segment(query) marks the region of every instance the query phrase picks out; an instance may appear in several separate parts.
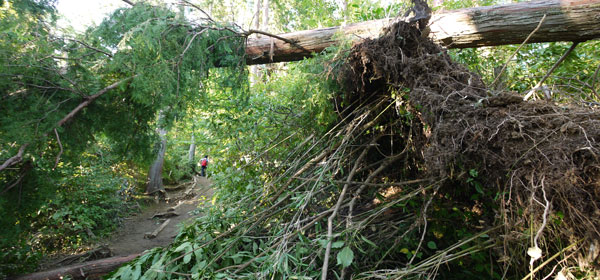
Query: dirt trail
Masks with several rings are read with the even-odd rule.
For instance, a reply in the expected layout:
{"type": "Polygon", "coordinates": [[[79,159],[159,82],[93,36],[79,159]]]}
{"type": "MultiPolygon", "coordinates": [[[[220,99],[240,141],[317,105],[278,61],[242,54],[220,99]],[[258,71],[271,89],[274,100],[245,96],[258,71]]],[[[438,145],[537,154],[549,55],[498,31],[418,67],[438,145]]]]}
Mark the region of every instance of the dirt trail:
{"type": "Polygon", "coordinates": [[[182,223],[191,222],[193,217],[199,216],[194,211],[199,203],[209,202],[213,194],[213,190],[210,188],[211,182],[204,177],[195,177],[195,183],[191,182],[183,188],[173,191],[167,191],[166,200],[149,206],[144,208],[142,212],[128,218],[123,223],[120,230],[117,231],[107,243],[114,256],[124,256],[136,253],[139,253],[152,248],[166,246],[170,244],[179,231],[182,223]],[[175,208],[178,216],[170,217],[171,221],[155,238],[151,239],[144,238],[145,234],[152,232],[158,228],[166,218],[152,218],[155,214],[168,212],[169,208],[175,208]]]}

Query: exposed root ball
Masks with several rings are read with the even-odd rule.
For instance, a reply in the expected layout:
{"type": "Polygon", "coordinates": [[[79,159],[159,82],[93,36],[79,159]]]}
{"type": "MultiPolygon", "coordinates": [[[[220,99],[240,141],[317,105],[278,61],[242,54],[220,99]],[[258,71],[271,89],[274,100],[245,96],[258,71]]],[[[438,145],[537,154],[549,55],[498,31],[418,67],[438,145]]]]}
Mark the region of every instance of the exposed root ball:
{"type": "MultiPolygon", "coordinates": [[[[350,93],[344,96],[345,104],[359,104],[394,94],[395,103],[405,93],[403,106],[421,120],[417,125],[421,135],[414,137],[413,147],[422,157],[422,177],[429,176],[444,177],[475,169],[489,192],[499,194],[500,211],[488,214],[497,224],[505,224],[505,233],[530,231],[536,244],[544,238],[559,238],[568,244],[580,239],[595,240],[600,239],[600,187],[598,177],[600,169],[600,146],[596,139],[600,139],[600,114],[586,108],[569,108],[544,101],[523,102],[521,97],[510,93],[491,93],[478,76],[451,60],[447,53],[428,39],[413,25],[401,22],[390,27],[381,38],[364,42],[354,47],[343,79],[350,93]]],[[[551,244],[545,244],[547,251],[559,250],[551,244]]]]}

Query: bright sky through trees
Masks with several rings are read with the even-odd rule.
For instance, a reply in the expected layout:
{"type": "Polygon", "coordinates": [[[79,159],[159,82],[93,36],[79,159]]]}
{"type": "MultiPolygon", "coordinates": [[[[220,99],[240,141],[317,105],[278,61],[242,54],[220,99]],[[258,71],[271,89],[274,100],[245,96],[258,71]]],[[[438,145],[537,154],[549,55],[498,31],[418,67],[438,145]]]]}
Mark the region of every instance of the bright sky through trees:
{"type": "Polygon", "coordinates": [[[93,24],[99,24],[106,15],[118,8],[128,6],[125,2],[118,0],[59,0],[57,3],[57,9],[62,16],[62,17],[59,21],[59,25],[64,28],[71,26],[77,31],[84,31],[89,26],[93,24]]]}

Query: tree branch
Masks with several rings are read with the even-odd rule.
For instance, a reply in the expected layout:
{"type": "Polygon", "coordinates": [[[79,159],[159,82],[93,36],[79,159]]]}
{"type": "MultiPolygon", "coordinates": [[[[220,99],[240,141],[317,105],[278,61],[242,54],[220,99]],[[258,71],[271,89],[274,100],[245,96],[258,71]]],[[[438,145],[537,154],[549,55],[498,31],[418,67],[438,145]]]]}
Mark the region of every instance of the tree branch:
{"type": "Polygon", "coordinates": [[[8,159],[1,165],[0,166],[0,171],[8,167],[20,162],[22,159],[23,154],[25,150],[29,144],[27,143],[20,147],[18,153],[14,156],[8,159]]]}
{"type": "Polygon", "coordinates": [[[84,108],[94,101],[96,99],[110,90],[115,88],[122,84],[123,83],[128,81],[137,76],[136,74],[135,76],[124,79],[114,83],[104,88],[95,94],[90,96],[87,96],[85,101],[81,103],[56,124],[56,127],[59,127],[71,119],[79,112],[84,108]]]}
{"type": "Polygon", "coordinates": [[[124,2],[132,6],[134,6],[134,3],[130,2],[132,1],[126,0],[121,0],[124,2]]]}
{"type": "MultiPolygon", "coordinates": [[[[327,242],[322,269],[321,280],[326,280],[327,278],[328,268],[333,236],[333,220],[336,216],[341,204],[344,199],[345,195],[350,184],[345,184],[343,188],[333,209],[333,213],[329,216],[328,221],[327,242]]],[[[367,146],[362,152],[359,156],[354,165],[348,176],[346,181],[351,181],[355,174],[363,159],[366,155],[369,150],[370,150],[370,146],[367,146]]]]}
{"type": "Polygon", "coordinates": [[[576,47],[579,43],[580,42],[574,42],[571,46],[559,59],[546,74],[532,89],[523,99],[528,100],[542,85],[547,79],[558,67],[564,60],[576,47]]]}
{"type": "Polygon", "coordinates": [[[105,51],[99,49],[95,47],[93,47],[84,42],[83,41],[71,38],[64,38],[67,40],[75,42],[80,44],[87,48],[106,55],[110,57],[113,57],[113,55],[105,51]]]}
{"type": "Polygon", "coordinates": [[[491,84],[490,87],[494,87],[494,86],[499,80],[506,68],[511,59],[516,55],[519,51],[531,38],[540,28],[545,20],[547,15],[545,14],[544,14],[537,26],[521,44],[508,58],[505,63],[503,67],[499,73],[491,84]]]}
{"type": "Polygon", "coordinates": [[[198,6],[186,0],[181,0],[181,4],[184,5],[192,7],[199,11],[205,15],[209,21],[214,22],[215,22],[210,15],[201,8],[198,6]]]}
{"type": "MultiPolygon", "coordinates": [[[[54,129],[63,125],[74,117],[78,113],[96,99],[110,90],[115,88],[120,85],[132,79],[138,75],[134,75],[136,76],[129,77],[116,82],[104,88],[95,94],[90,96],[87,96],[86,99],[59,121],[55,125],[54,129]]],[[[30,143],[27,143],[22,145],[16,155],[6,160],[0,167],[0,172],[6,168],[18,163],[22,160],[23,153],[30,143]]],[[[50,133],[48,132],[43,135],[46,136],[50,133]]]]}

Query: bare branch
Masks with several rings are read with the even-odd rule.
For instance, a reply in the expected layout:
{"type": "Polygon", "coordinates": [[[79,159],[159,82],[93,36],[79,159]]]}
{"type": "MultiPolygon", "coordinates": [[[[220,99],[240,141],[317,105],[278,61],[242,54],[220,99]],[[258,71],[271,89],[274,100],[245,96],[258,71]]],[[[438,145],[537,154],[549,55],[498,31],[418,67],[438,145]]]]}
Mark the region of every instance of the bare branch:
{"type": "Polygon", "coordinates": [[[186,0],[181,0],[182,5],[184,5],[192,7],[199,11],[205,15],[209,21],[214,22],[215,22],[210,15],[201,8],[198,6],[186,0]]]}
{"type": "MultiPolygon", "coordinates": [[[[95,51],[101,53],[110,57],[113,57],[113,55],[105,51],[99,49],[95,47],[93,47],[84,42],[83,41],[71,38],[64,38],[67,40],[75,42],[80,44],[87,48],[95,51]]],[[[127,0],[122,0],[125,1],[127,0]]]]}
{"type": "Polygon", "coordinates": [[[19,149],[18,153],[14,156],[8,159],[1,165],[0,166],[0,171],[8,167],[18,163],[22,160],[22,157],[25,150],[29,144],[28,143],[23,145],[19,148],[19,149]]]}
{"type": "Polygon", "coordinates": [[[507,66],[510,61],[519,51],[531,38],[540,28],[542,24],[546,18],[546,14],[544,14],[544,15],[537,26],[521,44],[507,59],[503,67],[499,73],[491,84],[490,87],[494,87],[494,86],[499,80],[505,70],[507,66]]]}
{"type": "Polygon", "coordinates": [[[523,99],[528,100],[542,85],[546,80],[558,67],[564,60],[576,47],[579,43],[580,42],[574,42],[571,46],[559,59],[546,74],[532,89],[523,99]]]}
{"type": "MultiPolygon", "coordinates": [[[[333,222],[341,205],[350,184],[345,184],[343,188],[333,209],[333,213],[329,216],[328,221],[327,242],[322,269],[321,280],[326,280],[327,278],[328,267],[333,236],[333,222]]],[[[370,146],[367,146],[362,152],[359,156],[354,165],[348,176],[346,181],[351,181],[364,157],[366,156],[368,151],[370,150],[370,146]]]]}
{"type": "Polygon", "coordinates": [[[121,0],[124,2],[132,6],[134,6],[134,3],[130,2],[132,1],[126,0],[121,0]]]}
{"type": "Polygon", "coordinates": [[[74,109],[58,122],[57,123],[56,127],[60,127],[61,126],[76,115],[80,111],[91,103],[96,99],[110,90],[113,89],[137,76],[138,75],[121,80],[110,85],[101,90],[97,93],[93,95],[87,97],[85,101],[81,103],[74,109]]]}
{"type": "Polygon", "coordinates": [[[19,172],[18,177],[15,181],[4,189],[0,194],[1,195],[3,195],[4,194],[17,185],[21,182],[27,173],[32,167],[32,165],[30,164],[25,164],[25,166],[21,168],[21,171],[19,172]]]}

